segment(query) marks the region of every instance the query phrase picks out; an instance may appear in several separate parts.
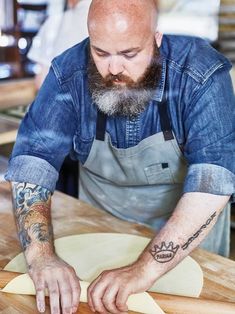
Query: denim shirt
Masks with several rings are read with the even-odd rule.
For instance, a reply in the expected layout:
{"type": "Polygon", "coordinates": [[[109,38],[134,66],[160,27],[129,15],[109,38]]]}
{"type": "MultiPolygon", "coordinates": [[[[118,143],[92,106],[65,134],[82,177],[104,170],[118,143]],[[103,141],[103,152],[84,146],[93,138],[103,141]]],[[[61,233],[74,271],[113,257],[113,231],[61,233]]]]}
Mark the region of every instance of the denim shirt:
{"type": "MultiPolygon", "coordinates": [[[[161,131],[158,110],[157,102],[161,101],[166,90],[168,109],[174,134],[188,164],[188,171],[184,184],[184,192],[202,192],[220,195],[232,195],[235,190],[235,99],[229,72],[231,65],[228,60],[214,49],[205,41],[199,38],[180,36],[165,35],[160,49],[162,72],[153,100],[149,102],[144,112],[133,118],[118,116],[108,117],[106,129],[112,139],[112,144],[118,148],[127,148],[137,145],[141,140],[161,131]]],[[[95,136],[97,111],[96,106],[92,101],[88,88],[87,73],[87,64],[89,56],[89,38],[67,50],[62,54],[53,60],[50,70],[35,100],[30,107],[20,126],[16,142],[9,163],[6,180],[20,182],[26,182],[43,186],[53,192],[63,160],[69,153],[83,164],[88,156],[95,136]]]]}

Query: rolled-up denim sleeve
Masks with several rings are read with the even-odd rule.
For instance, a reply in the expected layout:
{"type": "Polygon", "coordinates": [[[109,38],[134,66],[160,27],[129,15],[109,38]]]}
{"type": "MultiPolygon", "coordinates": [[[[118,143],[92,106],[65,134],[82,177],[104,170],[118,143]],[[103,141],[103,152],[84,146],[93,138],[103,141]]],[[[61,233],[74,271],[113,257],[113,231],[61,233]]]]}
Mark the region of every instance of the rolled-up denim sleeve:
{"type": "Polygon", "coordinates": [[[235,191],[235,99],[230,76],[227,69],[221,69],[214,73],[203,86],[198,89],[184,114],[184,121],[186,140],[184,153],[189,165],[188,172],[184,184],[184,192],[202,192],[220,195],[232,195],[235,191]]]}
{"type": "Polygon", "coordinates": [[[55,190],[55,186],[58,179],[58,172],[50,163],[43,159],[34,156],[26,155],[21,155],[11,158],[7,174],[5,175],[6,180],[17,182],[25,182],[41,186],[47,189],[52,192],[55,190]]]}
{"type": "Polygon", "coordinates": [[[20,126],[15,144],[11,156],[9,160],[9,164],[5,179],[9,181],[24,182],[40,185],[46,188],[52,192],[54,191],[60,168],[66,156],[72,150],[72,142],[75,130],[76,120],[76,114],[71,95],[59,81],[52,67],[48,75],[43,84],[35,100],[30,107],[23,120],[20,126]]]}

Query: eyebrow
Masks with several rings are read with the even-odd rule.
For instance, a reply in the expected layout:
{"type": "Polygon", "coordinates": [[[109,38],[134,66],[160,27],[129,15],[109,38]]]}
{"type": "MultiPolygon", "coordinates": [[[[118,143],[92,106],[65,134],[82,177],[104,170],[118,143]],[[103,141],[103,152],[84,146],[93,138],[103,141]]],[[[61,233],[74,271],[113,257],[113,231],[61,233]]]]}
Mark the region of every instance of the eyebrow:
{"type": "MultiPolygon", "coordinates": [[[[131,48],[128,49],[124,50],[123,50],[117,53],[119,54],[123,54],[132,52],[136,52],[140,51],[140,47],[135,47],[131,48]]],[[[107,54],[109,53],[105,51],[100,48],[96,47],[97,46],[92,46],[93,48],[94,49],[98,51],[99,52],[107,54]]]]}

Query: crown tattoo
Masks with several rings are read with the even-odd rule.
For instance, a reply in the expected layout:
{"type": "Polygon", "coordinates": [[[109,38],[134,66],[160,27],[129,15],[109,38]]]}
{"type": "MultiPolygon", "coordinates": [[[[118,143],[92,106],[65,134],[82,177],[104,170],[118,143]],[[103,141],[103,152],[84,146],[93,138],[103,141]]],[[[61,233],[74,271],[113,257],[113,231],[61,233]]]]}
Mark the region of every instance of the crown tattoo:
{"type": "Polygon", "coordinates": [[[165,242],[163,242],[162,241],[161,246],[155,245],[154,246],[150,251],[151,254],[157,262],[162,263],[168,262],[173,259],[176,253],[179,248],[179,245],[174,246],[173,242],[170,242],[167,246],[165,242]]]}

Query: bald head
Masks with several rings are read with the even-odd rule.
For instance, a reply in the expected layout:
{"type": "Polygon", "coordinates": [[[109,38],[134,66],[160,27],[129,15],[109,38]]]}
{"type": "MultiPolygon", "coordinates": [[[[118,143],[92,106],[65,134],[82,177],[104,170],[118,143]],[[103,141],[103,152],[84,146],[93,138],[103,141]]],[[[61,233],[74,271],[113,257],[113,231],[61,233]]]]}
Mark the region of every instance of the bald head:
{"type": "MultiPolygon", "coordinates": [[[[151,64],[156,55],[161,43],[161,36],[159,37],[156,32],[157,12],[156,0],[93,0],[90,7],[88,18],[88,30],[89,30],[91,54],[98,71],[104,79],[109,75],[117,76],[116,75],[122,74],[122,78],[130,79],[134,82],[138,82],[151,64]]],[[[119,80],[114,84],[125,87],[126,83],[118,75],[119,80]]]]}
{"type": "Polygon", "coordinates": [[[95,33],[102,32],[106,32],[110,33],[113,32],[123,34],[140,32],[140,34],[144,34],[146,32],[154,34],[157,22],[157,9],[156,0],[93,0],[90,7],[88,18],[88,29],[91,37],[95,33]]]}

